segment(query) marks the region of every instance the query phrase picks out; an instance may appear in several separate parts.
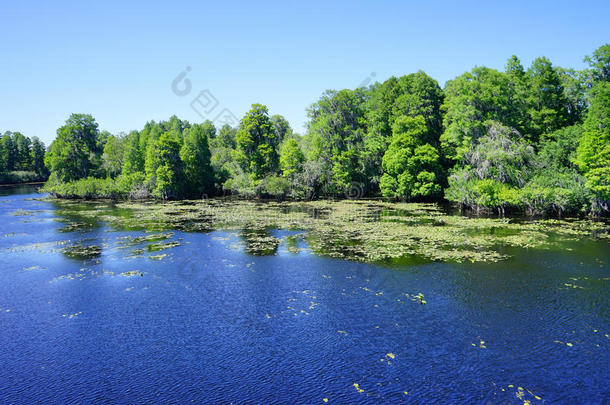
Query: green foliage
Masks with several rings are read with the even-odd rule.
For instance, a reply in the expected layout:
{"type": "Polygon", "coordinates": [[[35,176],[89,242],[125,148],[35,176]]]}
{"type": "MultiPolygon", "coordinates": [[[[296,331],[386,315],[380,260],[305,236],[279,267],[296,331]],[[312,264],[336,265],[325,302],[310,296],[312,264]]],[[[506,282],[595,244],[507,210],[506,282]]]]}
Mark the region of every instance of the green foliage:
{"type": "Polygon", "coordinates": [[[610,199],[610,82],[598,82],[592,90],[591,104],[583,125],[583,133],[577,151],[576,163],[587,180],[587,185],[597,197],[598,201],[604,203],[607,210],[607,203],[610,199]]]}
{"type": "Polygon", "coordinates": [[[114,178],[120,174],[122,170],[123,161],[125,153],[126,138],[110,135],[106,140],[102,156],[102,165],[108,177],[114,178]]]}
{"type": "Polygon", "coordinates": [[[207,122],[201,125],[195,124],[186,130],[185,129],[184,142],[180,151],[180,156],[184,164],[184,168],[186,181],[186,194],[193,197],[200,197],[205,194],[211,193],[213,182],[213,174],[210,162],[211,156],[208,144],[208,138],[215,135],[215,129],[211,122],[207,122]]]}
{"type": "Polygon", "coordinates": [[[14,132],[6,131],[0,138],[0,175],[2,175],[0,182],[5,183],[14,183],[45,180],[49,174],[44,164],[45,150],[44,144],[36,137],[28,138],[18,132],[14,132]]]}
{"type": "Polygon", "coordinates": [[[374,189],[377,184],[382,173],[382,161],[384,154],[392,140],[392,127],[399,117],[414,117],[419,115],[424,116],[429,136],[429,142],[436,145],[442,130],[442,117],[440,109],[444,96],[437,82],[420,70],[416,73],[403,76],[398,79],[392,77],[382,84],[371,88],[369,98],[366,105],[367,133],[364,142],[363,163],[366,180],[370,183],[370,187],[374,189]]]}
{"type": "Polygon", "coordinates": [[[309,120],[305,137],[294,133],[283,115],[270,115],[266,106],[254,103],[235,129],[225,124],[218,132],[210,120],[196,125],[172,116],[168,121],[148,121],[142,130],[118,137],[100,130],[90,115],[73,114],[57,132],[57,137],[47,152],[37,138],[31,140],[18,133],[6,132],[0,139],[0,171],[7,179],[19,170],[21,178],[53,172],[45,188],[57,195],[85,198],[189,198],[229,191],[242,196],[304,199],[351,196],[347,191],[358,188],[358,196],[379,196],[402,199],[448,200],[476,210],[524,210],[533,215],[581,214],[608,210],[610,201],[610,47],[607,43],[585,59],[592,69],[580,71],[553,66],[547,58],[536,58],[527,70],[515,55],[507,61],[504,72],[479,66],[447,82],[445,88],[421,71],[354,90],[326,91],[307,111],[309,120]]]}
{"type": "Polygon", "coordinates": [[[598,81],[603,81],[610,82],[610,44],[605,44],[595,50],[591,56],[586,56],[584,60],[591,66],[592,70],[592,74],[593,80],[598,81]]]}
{"type": "Polygon", "coordinates": [[[465,159],[467,167],[471,168],[472,176],[481,179],[491,179],[514,186],[523,186],[534,171],[536,162],[534,150],[521,136],[517,131],[493,121],[484,123],[487,128],[487,135],[480,139],[474,148],[466,154],[465,159]]]}
{"type": "Polygon", "coordinates": [[[582,131],[582,125],[573,125],[575,126],[566,127],[547,135],[543,141],[539,144],[539,160],[542,167],[559,170],[563,168],[570,168],[574,167],[573,162],[576,156],[576,151],[582,131]]]}
{"type": "Polygon", "coordinates": [[[586,212],[591,198],[591,192],[585,185],[585,179],[573,170],[562,170],[552,169],[550,170],[545,170],[533,177],[520,192],[520,199],[529,213],[534,215],[551,214],[556,214],[559,216],[566,213],[579,214],[586,212]]]}
{"type": "Polygon", "coordinates": [[[220,130],[217,136],[213,139],[209,139],[210,148],[223,148],[234,149],[236,146],[236,129],[229,126],[230,125],[225,124],[220,130]]]}
{"type": "Polygon", "coordinates": [[[327,186],[330,194],[341,194],[354,182],[362,181],[364,176],[361,166],[361,155],[363,147],[363,141],[366,130],[366,121],[364,115],[366,96],[362,89],[353,90],[327,91],[319,100],[308,109],[308,115],[310,119],[307,136],[311,138],[311,147],[308,158],[310,160],[319,160],[324,166],[324,170],[330,173],[331,183],[327,186]]]}
{"type": "Polygon", "coordinates": [[[446,96],[442,108],[445,112],[444,121],[445,130],[440,139],[443,153],[451,161],[461,162],[478,139],[486,135],[487,131],[486,121],[493,120],[518,129],[522,121],[520,105],[512,102],[516,97],[516,91],[515,86],[511,86],[509,76],[496,70],[483,67],[476,67],[470,73],[466,73],[447,83],[445,90],[446,96]]]}
{"type": "Polygon", "coordinates": [[[519,206],[518,188],[523,187],[534,173],[537,163],[534,151],[526,142],[517,131],[493,121],[489,121],[484,124],[487,128],[487,134],[478,141],[474,148],[464,156],[465,166],[456,170],[449,178],[449,186],[445,191],[445,198],[471,208],[498,208],[502,213],[507,206],[519,206]]]}
{"type": "Polygon", "coordinates": [[[44,178],[48,177],[49,173],[44,163],[45,151],[45,146],[37,137],[33,137],[31,147],[30,154],[30,158],[31,164],[30,169],[36,173],[40,178],[44,178]]]}
{"type": "Polygon", "coordinates": [[[48,177],[46,174],[41,176],[41,175],[35,172],[31,171],[9,171],[11,172],[0,173],[0,184],[13,184],[33,182],[38,182],[45,181],[48,177]]]}
{"type": "Polygon", "coordinates": [[[278,148],[280,140],[277,135],[268,114],[268,110],[266,106],[259,104],[253,104],[251,109],[242,119],[236,135],[236,141],[235,160],[241,165],[242,169],[250,174],[253,180],[260,180],[266,175],[276,170],[278,166],[278,148]]]}
{"type": "Polygon", "coordinates": [[[280,142],[286,138],[293,135],[292,127],[291,129],[289,122],[282,116],[277,114],[270,117],[275,133],[278,138],[280,142]]]}
{"type": "Polygon", "coordinates": [[[131,131],[124,140],[124,155],[122,161],[122,173],[127,174],[131,174],[145,171],[145,160],[144,151],[142,148],[140,140],[142,136],[136,131],[131,131]]]}
{"type": "Polygon", "coordinates": [[[98,140],[99,136],[98,125],[91,115],[81,114],[72,114],[65,124],[57,130],[57,137],[50,146],[48,152],[45,157],[45,165],[63,181],[70,181],[85,178],[96,171],[96,156],[101,154],[100,146],[98,140]]]}
{"type": "Polygon", "coordinates": [[[430,140],[430,131],[423,116],[418,115],[414,117],[402,116],[397,119],[393,126],[393,134],[392,141],[383,158],[383,169],[385,173],[381,178],[380,186],[383,196],[393,198],[434,197],[441,192],[439,181],[441,170],[438,151],[426,141],[430,140]]]}
{"type": "Polygon", "coordinates": [[[282,198],[286,196],[290,192],[291,188],[291,182],[287,178],[278,176],[270,176],[265,179],[264,184],[264,192],[267,194],[276,198],[282,198]]]}
{"type": "Polygon", "coordinates": [[[296,140],[292,138],[287,138],[282,141],[279,150],[279,158],[280,168],[282,172],[282,175],[288,178],[292,178],[294,174],[302,170],[302,165],[305,160],[305,157],[296,140]]]}
{"type": "Polygon", "coordinates": [[[175,130],[170,132],[166,132],[161,135],[159,139],[150,144],[147,151],[146,168],[147,180],[152,190],[152,194],[157,198],[166,199],[178,198],[182,195],[183,189],[184,165],[180,157],[180,152],[181,146],[179,134],[175,130]]]}
{"type": "Polygon", "coordinates": [[[529,112],[528,133],[533,141],[536,142],[542,134],[552,132],[566,125],[570,124],[568,111],[567,108],[568,102],[565,96],[560,76],[558,72],[547,58],[541,57],[534,60],[531,67],[528,71],[529,89],[528,96],[529,112]]]}

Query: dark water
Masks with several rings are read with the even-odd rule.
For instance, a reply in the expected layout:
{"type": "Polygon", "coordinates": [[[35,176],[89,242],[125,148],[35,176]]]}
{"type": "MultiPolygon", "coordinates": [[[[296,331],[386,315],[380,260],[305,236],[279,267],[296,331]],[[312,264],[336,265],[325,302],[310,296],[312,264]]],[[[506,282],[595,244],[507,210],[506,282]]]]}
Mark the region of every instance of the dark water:
{"type": "Polygon", "coordinates": [[[239,235],[231,232],[191,233],[174,232],[169,240],[181,245],[160,251],[148,251],[146,243],[127,245],[124,236],[142,236],[146,233],[113,230],[104,225],[85,231],[61,232],[54,205],[33,200],[32,188],[0,188],[0,403],[284,403],[288,404],[345,403],[538,403],[604,403],[610,400],[610,250],[607,243],[585,240],[574,244],[571,251],[514,250],[512,259],[494,264],[452,264],[428,263],[412,266],[382,267],[313,256],[306,248],[298,254],[289,253],[283,243],[275,256],[257,257],[242,252],[239,235]],[[73,260],[61,252],[66,243],[80,242],[102,246],[99,258],[73,260]],[[143,274],[132,277],[118,275],[129,270],[143,274]],[[412,296],[424,293],[426,306],[412,296]],[[150,256],[168,254],[153,261],[150,256]]]}

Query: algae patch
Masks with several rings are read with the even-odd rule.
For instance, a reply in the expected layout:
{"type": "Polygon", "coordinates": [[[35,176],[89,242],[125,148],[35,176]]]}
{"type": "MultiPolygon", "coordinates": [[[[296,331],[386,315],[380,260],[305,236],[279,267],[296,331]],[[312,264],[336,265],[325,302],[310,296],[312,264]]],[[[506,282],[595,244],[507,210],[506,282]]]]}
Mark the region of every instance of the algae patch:
{"type": "MultiPolygon", "coordinates": [[[[218,230],[237,231],[241,240],[231,245],[254,255],[275,255],[282,240],[286,242],[286,249],[294,254],[299,252],[297,238],[307,242],[308,248],[315,254],[344,259],[368,262],[392,262],[414,257],[432,261],[475,262],[495,262],[509,257],[506,247],[545,249],[564,246],[568,248],[571,241],[586,237],[610,241],[608,224],[589,220],[543,220],[517,221],[504,218],[469,217],[448,213],[435,204],[409,203],[395,203],[359,200],[288,202],[262,202],[216,199],[191,201],[121,203],[111,206],[101,203],[88,205],[77,213],[82,219],[71,219],[84,222],[93,220],[102,221],[117,229],[139,229],[159,232],[173,230],[200,231],[218,230]],[[287,236],[278,239],[269,232],[275,229],[300,231],[299,237],[287,236]]],[[[161,242],[172,237],[170,231],[123,240],[125,246],[146,242],[150,243],[147,248],[152,252],[178,246],[179,242],[161,242]]]]}

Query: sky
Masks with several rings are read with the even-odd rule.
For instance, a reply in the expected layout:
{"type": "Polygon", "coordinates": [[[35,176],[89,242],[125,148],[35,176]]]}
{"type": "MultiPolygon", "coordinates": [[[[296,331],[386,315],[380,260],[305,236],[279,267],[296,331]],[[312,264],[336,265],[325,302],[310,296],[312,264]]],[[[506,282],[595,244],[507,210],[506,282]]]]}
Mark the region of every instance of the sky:
{"type": "Polygon", "coordinates": [[[242,1],[175,1],[171,2],[108,0],[96,2],[78,1],[3,1],[0,6],[0,132],[10,130],[41,138],[48,145],[58,129],[72,112],[93,114],[101,129],[116,133],[142,128],[147,121],[168,119],[172,115],[195,122],[222,117],[241,118],[253,102],[266,104],[271,113],[285,116],[296,132],[303,133],[307,118],[306,109],[327,89],[355,88],[368,83],[423,70],[441,85],[477,65],[502,69],[509,57],[515,53],[526,67],[538,56],[547,56],[555,65],[583,69],[583,57],[610,40],[610,2],[606,1],[420,1],[242,1]]]}

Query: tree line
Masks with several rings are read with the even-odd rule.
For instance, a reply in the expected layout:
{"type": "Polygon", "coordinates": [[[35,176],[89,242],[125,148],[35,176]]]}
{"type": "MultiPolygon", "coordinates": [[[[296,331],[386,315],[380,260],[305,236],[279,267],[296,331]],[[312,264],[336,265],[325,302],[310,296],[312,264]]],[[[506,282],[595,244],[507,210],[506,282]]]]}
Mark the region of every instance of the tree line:
{"type": "Polygon", "coordinates": [[[415,201],[437,201],[445,199],[476,210],[523,211],[533,214],[580,214],[590,212],[607,213],[610,199],[610,44],[603,45],[584,59],[590,67],[581,71],[554,66],[546,57],[539,57],[526,69],[515,55],[509,58],[503,71],[478,66],[448,82],[442,89],[436,81],[421,71],[360,88],[327,91],[307,109],[308,120],[304,136],[294,133],[284,116],[270,114],[267,106],[254,103],[235,129],[226,125],[217,129],[210,120],[195,125],[174,116],[167,121],[147,123],[142,130],[116,135],[101,132],[91,115],[73,114],[59,130],[44,159],[52,174],[45,189],[59,196],[94,198],[195,198],[228,193],[251,197],[311,198],[353,196],[415,201]]]}
{"type": "Polygon", "coordinates": [[[5,131],[0,138],[0,183],[15,183],[31,181],[41,181],[46,180],[49,174],[44,162],[45,150],[45,146],[37,137],[29,138],[18,132],[5,131]]]}

